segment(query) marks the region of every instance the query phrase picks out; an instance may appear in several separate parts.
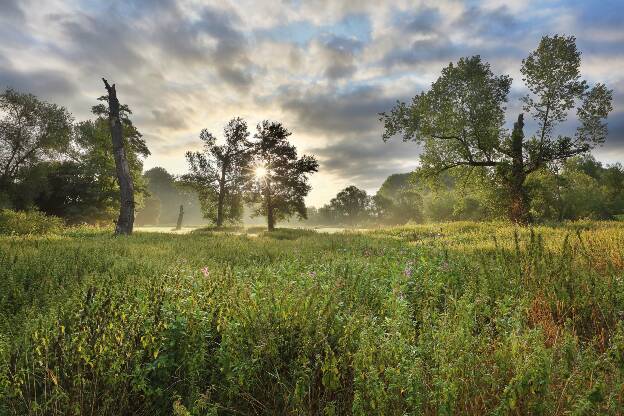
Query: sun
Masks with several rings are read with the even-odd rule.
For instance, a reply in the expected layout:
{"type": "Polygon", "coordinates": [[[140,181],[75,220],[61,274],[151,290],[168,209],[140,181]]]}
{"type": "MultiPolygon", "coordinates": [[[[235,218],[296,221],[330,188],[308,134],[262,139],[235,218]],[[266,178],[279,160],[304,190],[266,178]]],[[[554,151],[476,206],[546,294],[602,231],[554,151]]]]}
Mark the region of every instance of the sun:
{"type": "Polygon", "coordinates": [[[261,166],[257,166],[254,170],[254,174],[257,179],[261,179],[266,176],[267,172],[267,170],[265,166],[259,165],[261,166]]]}

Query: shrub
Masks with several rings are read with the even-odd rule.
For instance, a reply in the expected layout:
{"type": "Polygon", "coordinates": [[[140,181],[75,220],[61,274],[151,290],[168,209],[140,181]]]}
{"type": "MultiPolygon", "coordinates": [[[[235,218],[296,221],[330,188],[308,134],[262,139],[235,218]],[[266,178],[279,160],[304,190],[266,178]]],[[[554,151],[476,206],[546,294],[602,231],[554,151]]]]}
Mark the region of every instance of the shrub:
{"type": "Polygon", "coordinates": [[[5,234],[26,235],[30,234],[37,235],[53,233],[57,233],[61,231],[64,226],[62,218],[47,215],[38,211],[31,211],[25,212],[5,209],[0,211],[0,234],[5,234]]]}

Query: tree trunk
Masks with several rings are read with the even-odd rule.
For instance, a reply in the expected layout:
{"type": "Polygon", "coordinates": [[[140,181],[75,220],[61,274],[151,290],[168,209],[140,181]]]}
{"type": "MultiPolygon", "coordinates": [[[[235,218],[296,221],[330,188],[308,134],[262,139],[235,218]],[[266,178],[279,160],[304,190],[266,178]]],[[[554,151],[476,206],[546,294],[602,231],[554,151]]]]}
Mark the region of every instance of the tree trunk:
{"type": "Polygon", "coordinates": [[[218,197],[217,216],[216,223],[217,227],[221,227],[223,224],[223,212],[224,196],[222,192],[220,192],[218,197]]]}
{"type": "Polygon", "coordinates": [[[219,192],[218,197],[217,214],[217,218],[216,223],[217,227],[221,227],[223,224],[223,209],[225,193],[225,177],[226,167],[224,162],[222,169],[221,176],[219,182],[219,192]]]}
{"type": "Polygon", "coordinates": [[[274,209],[273,207],[269,205],[267,208],[267,217],[268,227],[268,231],[273,231],[275,227],[274,213],[274,209]]]}
{"type": "Polygon", "coordinates": [[[133,184],[123,144],[122,129],[120,114],[120,105],[116,95],[115,83],[111,87],[106,79],[102,78],[108,93],[109,115],[109,120],[117,177],[120,188],[120,211],[115,230],[116,235],[123,234],[127,235],[131,234],[133,230],[134,214],[134,193],[133,184]]]}
{"type": "Polygon", "coordinates": [[[267,204],[267,216],[268,230],[269,232],[273,231],[275,227],[274,210],[272,203],[270,184],[267,179],[267,188],[266,192],[267,204]]]}
{"type": "Polygon", "coordinates": [[[511,138],[512,140],[512,147],[511,151],[512,161],[511,176],[509,179],[509,188],[511,200],[509,210],[509,219],[513,222],[518,224],[525,225],[531,222],[529,210],[529,196],[524,185],[526,178],[526,173],[524,167],[523,154],[523,150],[522,146],[524,137],[523,132],[523,114],[520,114],[516,123],[514,123],[514,127],[511,138]]]}
{"type": "Polygon", "coordinates": [[[178,219],[177,218],[176,230],[181,230],[182,226],[183,218],[184,214],[183,205],[180,205],[178,219]]]}

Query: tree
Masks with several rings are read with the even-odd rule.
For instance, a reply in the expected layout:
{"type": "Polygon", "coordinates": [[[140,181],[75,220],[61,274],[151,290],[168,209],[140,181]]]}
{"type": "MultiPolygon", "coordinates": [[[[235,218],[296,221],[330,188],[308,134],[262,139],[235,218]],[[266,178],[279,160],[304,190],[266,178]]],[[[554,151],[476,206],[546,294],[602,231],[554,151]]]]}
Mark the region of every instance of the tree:
{"type": "Polygon", "coordinates": [[[152,224],[156,225],[159,223],[172,224],[177,220],[179,205],[183,199],[182,193],[180,187],[176,183],[176,178],[162,167],[154,167],[144,172],[143,177],[146,182],[147,190],[151,198],[158,198],[160,207],[160,214],[158,218],[158,222],[152,224]]]}
{"type": "MultiPolygon", "coordinates": [[[[33,196],[33,204],[44,213],[61,217],[70,224],[85,223],[109,223],[118,215],[120,207],[120,192],[116,174],[115,162],[105,106],[93,106],[93,111],[97,118],[81,122],[76,125],[69,150],[62,159],[39,164],[29,172],[29,176],[35,175],[40,177],[37,181],[39,185],[33,196]]],[[[124,147],[134,188],[134,197],[137,207],[141,205],[146,194],[145,184],[141,174],[143,166],[142,158],[148,156],[149,152],[140,134],[126,116],[122,116],[124,147]]],[[[124,106],[123,114],[129,110],[124,106]]]]}
{"type": "Polygon", "coordinates": [[[8,88],[0,97],[0,189],[7,190],[12,186],[21,170],[32,166],[41,161],[52,157],[67,150],[70,142],[72,123],[72,117],[66,109],[57,105],[41,101],[33,95],[20,93],[8,88]]]}
{"type": "Polygon", "coordinates": [[[353,224],[366,218],[370,211],[371,203],[371,199],[368,195],[365,190],[360,189],[355,186],[351,185],[340,191],[330,202],[330,207],[336,212],[338,217],[350,224],[353,224]]]}
{"type": "Polygon", "coordinates": [[[423,204],[422,197],[411,182],[412,173],[406,173],[404,174],[394,174],[389,176],[384,182],[376,194],[373,198],[378,217],[383,221],[394,223],[405,223],[409,221],[421,222],[423,219],[423,204]]]}
{"type": "Polygon", "coordinates": [[[179,207],[179,211],[178,218],[176,224],[175,230],[181,230],[182,228],[184,213],[184,206],[182,203],[179,207]]]}
{"type": "Polygon", "coordinates": [[[527,175],[545,166],[558,163],[573,156],[586,153],[605,140],[607,130],[605,120],[611,109],[612,92],[601,83],[589,89],[586,82],[580,80],[580,53],[576,50],[575,37],[543,36],[538,48],[523,61],[521,70],[530,92],[523,100],[524,108],[533,118],[539,127],[537,133],[525,140],[523,113],[518,116],[510,136],[504,128],[504,112],[511,81],[508,76],[495,76],[488,65],[478,56],[463,58],[443,69],[440,78],[432,84],[431,89],[416,96],[410,105],[399,102],[390,112],[380,114],[384,125],[383,140],[387,140],[400,133],[405,141],[415,141],[424,145],[421,161],[423,172],[429,175],[463,166],[491,171],[491,177],[505,185],[509,198],[508,216],[514,222],[524,224],[530,221],[529,208],[530,202],[525,183],[527,175]],[[565,121],[568,113],[575,105],[579,124],[574,137],[554,135],[555,127],[565,121]]]}
{"type": "Polygon", "coordinates": [[[253,156],[252,147],[246,122],[240,118],[234,118],[228,122],[224,129],[225,145],[217,145],[215,136],[205,129],[200,133],[200,138],[204,144],[204,152],[187,152],[186,157],[189,164],[190,173],[183,176],[183,180],[195,189],[199,194],[205,217],[210,219],[220,228],[225,221],[232,222],[239,221],[243,212],[242,195],[243,189],[248,182],[251,174],[250,166],[253,156]]]}
{"type": "Polygon", "coordinates": [[[161,212],[161,208],[162,204],[158,197],[154,196],[149,196],[145,201],[144,205],[142,209],[138,211],[135,220],[136,224],[140,226],[145,225],[155,225],[159,224],[160,220],[161,212]]]}
{"type": "Polygon", "coordinates": [[[622,191],[624,183],[624,171],[619,164],[604,167],[590,155],[572,157],[567,160],[557,169],[541,169],[531,174],[527,179],[527,186],[531,195],[531,211],[536,218],[542,220],[573,220],[581,218],[589,218],[610,219],[624,211],[624,195],[622,191]]]}
{"type": "MultiPolygon", "coordinates": [[[[71,149],[66,160],[61,161],[64,166],[61,170],[50,172],[50,180],[59,185],[54,192],[60,198],[66,193],[73,196],[65,199],[70,202],[67,210],[60,208],[69,216],[61,215],[72,223],[81,222],[96,223],[109,222],[118,215],[121,208],[121,194],[116,165],[115,154],[111,137],[108,107],[102,103],[92,107],[92,112],[95,118],[81,122],[75,126],[71,149]],[[74,187],[62,185],[72,183],[74,187]],[[67,172],[76,172],[72,175],[67,172]]],[[[136,208],[140,207],[146,194],[145,182],[142,177],[143,159],[151,154],[142,136],[129,117],[132,113],[128,106],[121,104],[119,110],[124,154],[133,187],[133,198],[136,208]]],[[[59,202],[47,201],[46,205],[52,209],[59,202]]],[[[104,96],[97,100],[107,101],[108,97],[104,96]]]]}
{"type": "Polygon", "coordinates": [[[308,218],[304,201],[311,188],[308,182],[308,175],[318,171],[318,163],[313,156],[305,155],[298,159],[296,148],[287,140],[291,134],[280,122],[263,121],[257,128],[255,150],[258,165],[255,171],[257,180],[252,183],[249,196],[251,202],[259,204],[254,214],[267,216],[268,230],[273,231],[277,221],[291,216],[296,213],[302,219],[308,218]]]}
{"type": "Polygon", "coordinates": [[[120,188],[120,207],[119,216],[116,224],[115,231],[116,235],[123,234],[130,235],[133,230],[135,202],[134,197],[134,187],[124,148],[122,120],[120,104],[116,94],[115,83],[111,87],[106,79],[102,78],[107,91],[108,111],[108,116],[118,183],[120,188]]]}

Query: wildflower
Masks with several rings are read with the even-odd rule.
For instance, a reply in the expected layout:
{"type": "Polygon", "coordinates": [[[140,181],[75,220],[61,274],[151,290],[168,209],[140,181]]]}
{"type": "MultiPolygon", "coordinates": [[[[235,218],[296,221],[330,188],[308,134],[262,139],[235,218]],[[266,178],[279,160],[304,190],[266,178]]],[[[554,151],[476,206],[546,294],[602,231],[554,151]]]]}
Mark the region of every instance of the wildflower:
{"type": "Polygon", "coordinates": [[[308,274],[309,277],[315,278],[316,276],[316,272],[314,271],[310,271],[308,274]]]}
{"type": "Polygon", "coordinates": [[[207,266],[201,269],[201,271],[206,278],[209,277],[210,273],[210,272],[207,266]]]}
{"type": "Polygon", "coordinates": [[[407,277],[411,277],[413,273],[413,271],[412,267],[408,266],[407,266],[404,271],[404,275],[407,277]]]}

